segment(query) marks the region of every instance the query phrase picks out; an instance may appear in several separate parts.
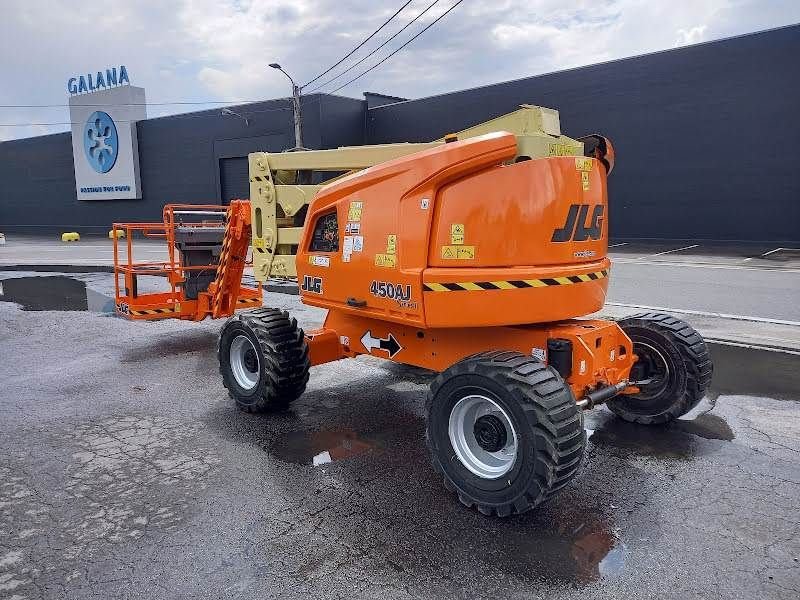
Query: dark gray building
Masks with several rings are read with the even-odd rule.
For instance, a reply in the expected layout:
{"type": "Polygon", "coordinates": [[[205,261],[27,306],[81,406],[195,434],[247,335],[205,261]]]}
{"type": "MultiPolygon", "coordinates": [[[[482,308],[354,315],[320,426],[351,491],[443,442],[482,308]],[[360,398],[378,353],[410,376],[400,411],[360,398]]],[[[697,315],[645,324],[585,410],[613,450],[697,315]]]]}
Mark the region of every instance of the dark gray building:
{"type": "MultiPolygon", "coordinates": [[[[800,177],[797,146],[800,139],[800,84],[796,57],[800,55],[800,25],[416,100],[367,94],[364,101],[322,94],[303,98],[304,144],[312,149],[367,143],[429,140],[510,111],[523,102],[558,108],[564,133],[573,137],[600,131],[614,141],[618,164],[610,180],[611,235],[617,239],[634,238],[763,241],[795,245],[800,239],[800,177]]],[[[287,99],[231,107],[248,121],[213,110],[141,121],[137,124],[143,199],[118,201],[80,201],[76,200],[70,133],[0,143],[0,230],[33,232],[58,230],[105,231],[112,221],[159,219],[163,203],[217,203],[248,195],[247,154],[256,150],[277,151],[293,146],[292,114],[287,99]]]]}

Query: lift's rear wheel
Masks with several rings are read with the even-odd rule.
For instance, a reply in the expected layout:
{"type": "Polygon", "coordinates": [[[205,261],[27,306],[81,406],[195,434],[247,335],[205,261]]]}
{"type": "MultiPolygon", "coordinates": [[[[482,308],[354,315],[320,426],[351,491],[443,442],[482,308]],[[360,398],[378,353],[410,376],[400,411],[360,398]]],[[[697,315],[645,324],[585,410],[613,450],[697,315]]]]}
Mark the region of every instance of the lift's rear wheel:
{"type": "Polygon", "coordinates": [[[621,320],[617,323],[633,342],[633,350],[638,359],[631,372],[631,382],[641,381],[639,394],[618,396],[608,402],[608,407],[617,415],[628,421],[644,424],[661,424],[674,419],[686,413],[696,406],[702,398],[712,378],[713,364],[706,345],[701,336],[687,323],[670,315],[659,313],[640,313],[621,320]]]}
{"type": "Polygon", "coordinates": [[[427,440],[435,469],[444,476],[445,485],[456,493],[463,504],[476,507],[482,514],[504,516],[524,512],[541,503],[567,484],[579,469],[586,441],[581,416],[569,387],[555,370],[532,358],[517,352],[495,351],[474,355],[457,363],[438,376],[431,385],[427,403],[427,440]]]}
{"type": "Polygon", "coordinates": [[[302,329],[298,328],[296,320],[283,311],[267,308],[260,308],[241,312],[230,318],[221,331],[219,343],[219,360],[223,383],[240,408],[254,412],[284,407],[304,393],[309,374],[309,351],[302,329]]]}

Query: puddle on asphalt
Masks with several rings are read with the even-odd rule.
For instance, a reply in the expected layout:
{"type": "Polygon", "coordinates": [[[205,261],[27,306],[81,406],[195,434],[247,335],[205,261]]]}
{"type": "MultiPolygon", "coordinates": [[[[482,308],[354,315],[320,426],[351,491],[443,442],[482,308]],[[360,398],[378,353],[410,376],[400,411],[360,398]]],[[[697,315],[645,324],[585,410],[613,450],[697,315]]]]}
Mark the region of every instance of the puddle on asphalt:
{"type": "MultiPolygon", "coordinates": [[[[576,525],[554,527],[553,519],[559,520],[559,515],[544,516],[533,512],[516,518],[520,523],[508,523],[509,530],[501,533],[505,545],[514,548],[513,555],[506,557],[514,560],[505,565],[509,571],[525,579],[536,579],[584,584],[602,579],[612,579],[624,571],[629,552],[628,548],[609,525],[601,521],[592,521],[592,517],[587,515],[590,520],[576,525]]],[[[494,560],[504,562],[501,554],[495,554],[494,560]]],[[[495,526],[503,529],[505,522],[501,522],[495,526]]]]}
{"type": "Polygon", "coordinates": [[[745,395],[781,399],[800,400],[800,356],[776,351],[751,349],[734,346],[717,344],[709,344],[714,365],[714,373],[711,396],[726,394],[745,395]]]}
{"type": "Polygon", "coordinates": [[[268,446],[267,450],[270,454],[283,461],[303,465],[311,465],[318,466],[341,460],[350,458],[367,453],[379,447],[375,440],[366,439],[352,430],[342,429],[343,430],[291,431],[279,436],[268,446]]]}
{"type": "Polygon", "coordinates": [[[735,434],[725,419],[720,416],[709,413],[704,413],[693,419],[679,419],[667,426],[667,428],[688,433],[705,439],[714,440],[731,441],[735,438],[735,434]]]}
{"type": "Polygon", "coordinates": [[[43,277],[29,277],[11,278],[0,280],[0,301],[11,302],[21,305],[22,309],[28,311],[87,311],[101,313],[114,313],[114,300],[87,287],[85,282],[68,277],[60,276],[45,276],[43,277]]]}

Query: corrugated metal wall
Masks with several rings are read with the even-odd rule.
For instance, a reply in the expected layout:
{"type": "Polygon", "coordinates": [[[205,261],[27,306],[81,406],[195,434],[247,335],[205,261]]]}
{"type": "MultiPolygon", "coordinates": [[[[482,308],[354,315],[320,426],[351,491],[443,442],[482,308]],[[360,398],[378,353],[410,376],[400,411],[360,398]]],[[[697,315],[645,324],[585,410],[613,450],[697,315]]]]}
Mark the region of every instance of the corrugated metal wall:
{"type": "Polygon", "coordinates": [[[766,241],[796,243],[800,240],[800,150],[800,25],[767,32],[397,104],[374,108],[368,113],[367,134],[368,143],[429,140],[511,111],[523,102],[558,108],[563,132],[573,137],[601,131],[614,142],[618,162],[609,182],[611,235],[618,238],[656,238],[766,241]]]}
{"type": "MultiPolygon", "coordinates": [[[[237,107],[236,111],[248,118],[248,123],[238,117],[221,115],[219,109],[143,121],[138,124],[139,151],[143,196],[142,200],[98,201],[78,201],[76,197],[70,133],[59,134],[0,143],[0,230],[33,233],[57,231],[106,232],[113,221],[139,221],[160,220],[163,205],[167,203],[218,203],[223,201],[223,185],[230,190],[248,190],[247,179],[238,186],[232,181],[225,182],[222,170],[226,165],[230,176],[233,165],[226,162],[259,150],[278,151],[294,146],[293,120],[289,102],[285,98],[237,107]]],[[[326,95],[313,95],[304,98],[304,144],[311,148],[328,148],[361,143],[363,138],[363,101],[326,95]]]]}

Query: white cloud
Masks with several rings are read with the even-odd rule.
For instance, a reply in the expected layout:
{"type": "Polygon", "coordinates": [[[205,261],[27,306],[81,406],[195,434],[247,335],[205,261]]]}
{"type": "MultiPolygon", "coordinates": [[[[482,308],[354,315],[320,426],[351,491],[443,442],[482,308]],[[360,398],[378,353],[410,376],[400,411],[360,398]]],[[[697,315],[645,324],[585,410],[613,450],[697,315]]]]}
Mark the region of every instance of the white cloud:
{"type": "MultiPolygon", "coordinates": [[[[149,101],[252,100],[289,95],[288,81],[266,65],[277,60],[302,83],[317,75],[356,45],[399,7],[402,1],[346,0],[157,0],[105,0],[101,10],[79,0],[48,0],[45,6],[25,0],[4,0],[0,32],[0,54],[3,58],[0,104],[66,104],[66,78],[113,65],[126,64],[133,84],[146,87],[149,101]]],[[[379,68],[338,93],[358,97],[363,89],[408,97],[417,97],[507,80],[725,37],[800,21],[800,4],[794,0],[696,0],[692,2],[623,0],[575,0],[483,1],[467,0],[434,27],[379,68]]],[[[455,0],[442,0],[391,44],[322,91],[331,91],[385,55],[450,7],[455,0]]],[[[69,120],[65,107],[51,108],[0,108],[0,123],[49,123],[69,120]]],[[[431,0],[417,0],[353,59],[370,55],[372,49],[425,8],[431,0]]],[[[0,127],[0,139],[67,130],[65,126],[0,127]]],[[[189,110],[193,107],[148,107],[151,116],[189,110]]],[[[340,72],[336,70],[315,85],[340,72]]]]}
{"type": "Polygon", "coordinates": [[[678,37],[675,43],[675,47],[699,43],[704,41],[704,37],[707,27],[705,24],[687,29],[678,29],[678,37]]]}

